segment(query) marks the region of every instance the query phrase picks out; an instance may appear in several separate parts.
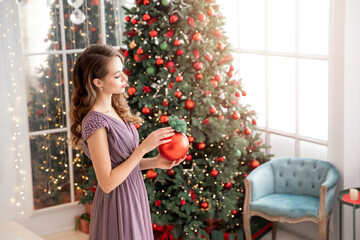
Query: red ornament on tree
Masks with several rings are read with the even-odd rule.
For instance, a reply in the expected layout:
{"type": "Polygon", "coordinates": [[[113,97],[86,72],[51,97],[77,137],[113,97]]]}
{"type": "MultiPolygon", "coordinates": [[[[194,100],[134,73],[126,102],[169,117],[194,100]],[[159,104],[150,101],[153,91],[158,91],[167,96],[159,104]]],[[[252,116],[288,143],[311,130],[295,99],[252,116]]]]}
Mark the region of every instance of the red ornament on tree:
{"type": "Polygon", "coordinates": [[[211,54],[207,54],[206,56],[206,60],[210,62],[211,62],[213,58],[211,54]]]}
{"type": "Polygon", "coordinates": [[[197,73],[196,75],[196,79],[199,80],[203,78],[203,74],[201,73],[197,73]]]}
{"type": "Polygon", "coordinates": [[[171,15],[170,18],[170,23],[176,23],[178,20],[178,16],[176,15],[171,15]]]}
{"type": "Polygon", "coordinates": [[[186,201],[182,199],[181,198],[180,206],[182,206],[186,204],[186,201]]]}
{"type": "Polygon", "coordinates": [[[211,176],[213,177],[217,177],[218,173],[219,172],[215,169],[214,168],[211,172],[211,176]]]}
{"type": "Polygon", "coordinates": [[[240,118],[240,114],[237,112],[236,112],[232,114],[232,118],[235,120],[239,119],[240,118]]]}
{"type": "Polygon", "coordinates": [[[210,110],[210,114],[213,114],[217,112],[215,111],[217,111],[215,107],[211,107],[210,110]]]}
{"type": "Polygon", "coordinates": [[[203,67],[203,63],[201,62],[196,62],[193,64],[193,68],[198,71],[202,69],[203,67]]]}
{"type": "Polygon", "coordinates": [[[176,81],[179,82],[183,81],[183,77],[180,75],[179,74],[176,78],[176,81]]]}
{"type": "Polygon", "coordinates": [[[195,41],[201,41],[202,37],[200,33],[198,32],[197,32],[193,34],[192,39],[195,41]]]}
{"type": "MultiPolygon", "coordinates": [[[[192,160],[192,156],[193,155],[189,154],[187,155],[185,160],[189,162],[192,160]]],[[[188,139],[189,139],[189,138],[188,137],[188,139]]]]}
{"type": "Polygon", "coordinates": [[[160,122],[163,123],[163,124],[168,123],[169,117],[166,115],[162,115],[160,118],[160,122]]]}
{"type": "Polygon", "coordinates": [[[149,14],[144,14],[143,16],[143,20],[146,21],[150,20],[150,18],[151,18],[149,14]]]}
{"type": "Polygon", "coordinates": [[[175,40],[174,43],[175,46],[180,46],[181,44],[180,40],[175,40]]]}
{"type": "Polygon", "coordinates": [[[242,95],[245,96],[247,95],[246,91],[242,91],[242,95]]]}
{"type": "Polygon", "coordinates": [[[184,53],[185,52],[181,50],[177,50],[176,54],[179,55],[183,55],[184,53]]]}
{"type": "Polygon", "coordinates": [[[189,99],[185,101],[185,107],[187,110],[191,110],[194,109],[195,105],[194,101],[193,101],[190,99],[189,99]]]}
{"type": "Polygon", "coordinates": [[[158,174],[156,171],[155,173],[153,169],[149,169],[147,172],[147,177],[150,179],[155,179],[158,174]]]}
{"type": "Polygon", "coordinates": [[[145,114],[149,114],[150,113],[150,109],[147,107],[145,107],[142,109],[142,113],[145,114]]]}
{"type": "Polygon", "coordinates": [[[256,119],[252,119],[252,124],[255,125],[256,125],[257,121],[256,123],[256,119]]]}
{"type": "Polygon", "coordinates": [[[169,70],[173,68],[174,67],[174,63],[171,61],[170,61],[166,63],[166,68],[169,70]]]}
{"type": "Polygon", "coordinates": [[[222,43],[220,41],[218,44],[218,48],[219,50],[223,50],[224,47],[222,43]]]}
{"type": "Polygon", "coordinates": [[[195,142],[194,141],[194,137],[190,136],[188,138],[189,143],[195,142]]]}
{"type": "Polygon", "coordinates": [[[238,91],[236,91],[235,95],[236,97],[240,97],[241,95],[242,94],[238,91]]]}
{"type": "Polygon", "coordinates": [[[132,19],[128,16],[126,16],[125,20],[128,22],[132,19]]]}
{"type": "Polygon", "coordinates": [[[182,96],[182,92],[180,91],[176,91],[175,94],[176,97],[179,98],[182,96]]]}
{"type": "Polygon", "coordinates": [[[221,75],[217,74],[215,76],[215,80],[219,82],[223,79],[222,78],[221,75]]]}
{"type": "Polygon", "coordinates": [[[135,87],[132,87],[128,88],[128,94],[131,96],[133,96],[136,91],[137,91],[135,87]]]}
{"type": "Polygon", "coordinates": [[[175,175],[175,173],[174,169],[170,169],[164,172],[169,176],[171,176],[175,175]]]}
{"type": "Polygon", "coordinates": [[[250,135],[251,133],[251,129],[247,127],[246,127],[244,131],[245,136],[246,135],[250,135]]]}
{"type": "Polygon", "coordinates": [[[144,52],[142,48],[138,48],[140,49],[137,49],[137,54],[141,55],[142,53],[143,55],[143,51],[144,52]]]}
{"type": "Polygon", "coordinates": [[[199,143],[198,142],[197,147],[199,150],[203,150],[205,148],[206,144],[204,143],[199,143]]]}
{"type": "Polygon", "coordinates": [[[203,22],[206,21],[206,15],[202,13],[198,15],[198,20],[203,22]]]}
{"type": "Polygon", "coordinates": [[[168,106],[168,104],[167,100],[164,100],[163,102],[163,106],[168,106]]]}
{"type": "Polygon", "coordinates": [[[131,22],[133,23],[131,24],[135,24],[134,25],[138,23],[138,20],[137,19],[133,19],[131,22]]]}
{"type": "Polygon", "coordinates": [[[158,65],[162,65],[164,62],[164,60],[160,58],[159,57],[156,61],[157,66],[158,65]]]}
{"type": "Polygon", "coordinates": [[[209,8],[207,12],[209,16],[213,16],[214,12],[212,8],[209,8]]]}
{"type": "Polygon", "coordinates": [[[209,124],[209,119],[207,118],[202,122],[205,124],[209,124]]]}
{"type": "Polygon", "coordinates": [[[250,168],[253,170],[259,166],[260,165],[259,160],[258,162],[255,158],[250,164],[250,168]]]}
{"type": "Polygon", "coordinates": [[[217,163],[222,162],[225,160],[225,156],[223,156],[218,158],[217,157],[216,162],[219,162],[217,163]]]}
{"type": "Polygon", "coordinates": [[[193,50],[193,52],[195,59],[197,59],[201,56],[200,55],[198,50],[193,50]]]}
{"type": "Polygon", "coordinates": [[[206,202],[202,202],[201,205],[202,208],[204,209],[208,208],[208,203],[206,202]]]}
{"type": "Polygon", "coordinates": [[[188,19],[188,24],[192,27],[194,27],[194,19],[192,17],[188,17],[187,21],[188,19]]]}
{"type": "Polygon", "coordinates": [[[155,30],[151,30],[149,33],[150,36],[153,37],[154,37],[158,36],[158,32],[155,30]]]}
{"type": "Polygon", "coordinates": [[[155,206],[158,207],[161,205],[161,200],[156,200],[155,202],[155,206]]]}
{"type": "Polygon", "coordinates": [[[175,131],[175,134],[170,137],[168,137],[161,140],[170,139],[171,139],[171,141],[160,145],[158,146],[158,150],[161,155],[166,159],[170,161],[175,161],[181,159],[187,154],[189,147],[189,143],[188,139],[184,133],[175,131]]]}
{"type": "Polygon", "coordinates": [[[230,189],[232,185],[230,182],[228,182],[224,184],[225,189],[230,189]]]}

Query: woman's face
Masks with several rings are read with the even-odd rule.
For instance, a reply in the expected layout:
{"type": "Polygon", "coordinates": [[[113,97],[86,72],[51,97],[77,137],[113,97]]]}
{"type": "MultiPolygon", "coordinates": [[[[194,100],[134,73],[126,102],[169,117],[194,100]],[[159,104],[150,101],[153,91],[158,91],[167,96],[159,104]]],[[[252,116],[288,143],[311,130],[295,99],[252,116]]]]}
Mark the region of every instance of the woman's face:
{"type": "Polygon", "coordinates": [[[123,73],[123,65],[119,57],[115,56],[111,58],[111,59],[108,66],[108,73],[104,80],[103,85],[103,92],[111,94],[112,93],[117,94],[125,92],[128,80],[127,76],[123,73]]]}

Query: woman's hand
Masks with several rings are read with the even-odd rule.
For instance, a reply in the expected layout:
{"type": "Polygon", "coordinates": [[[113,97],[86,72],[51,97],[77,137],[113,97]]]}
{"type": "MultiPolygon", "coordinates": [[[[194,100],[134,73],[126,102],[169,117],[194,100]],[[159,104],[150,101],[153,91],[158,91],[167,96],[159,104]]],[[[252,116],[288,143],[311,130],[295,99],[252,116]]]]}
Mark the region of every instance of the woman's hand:
{"type": "Polygon", "coordinates": [[[186,154],[182,159],[175,161],[171,161],[166,159],[162,156],[159,154],[155,157],[156,161],[157,168],[164,169],[171,169],[173,167],[178,165],[186,159],[186,154]]]}
{"type": "Polygon", "coordinates": [[[151,151],[155,148],[162,144],[167,143],[171,141],[171,139],[162,140],[164,139],[173,136],[175,133],[173,128],[169,127],[163,127],[165,128],[161,128],[150,133],[142,142],[139,147],[141,147],[144,153],[145,154],[151,151]]]}

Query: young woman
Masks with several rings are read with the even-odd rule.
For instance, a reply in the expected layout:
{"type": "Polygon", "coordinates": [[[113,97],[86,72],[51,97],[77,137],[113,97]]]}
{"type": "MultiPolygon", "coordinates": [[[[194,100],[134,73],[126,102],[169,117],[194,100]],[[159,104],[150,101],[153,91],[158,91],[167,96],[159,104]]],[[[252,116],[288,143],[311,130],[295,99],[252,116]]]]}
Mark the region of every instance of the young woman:
{"type": "Polygon", "coordinates": [[[133,116],[126,100],[127,96],[125,88],[128,80],[123,71],[124,58],[118,51],[107,45],[96,44],[88,46],[77,59],[73,70],[72,77],[74,92],[72,96],[70,109],[71,127],[71,144],[77,149],[83,149],[85,153],[92,161],[98,182],[94,198],[90,226],[89,240],[153,240],[153,233],[148,198],[141,170],[153,168],[169,169],[181,163],[185,158],[175,161],[168,161],[159,155],[153,158],[142,158],[146,153],[151,151],[159,145],[171,141],[163,139],[173,135],[175,131],[170,127],[164,127],[152,132],[139,144],[139,135],[133,123],[141,124],[142,120],[138,113],[133,116]]]}

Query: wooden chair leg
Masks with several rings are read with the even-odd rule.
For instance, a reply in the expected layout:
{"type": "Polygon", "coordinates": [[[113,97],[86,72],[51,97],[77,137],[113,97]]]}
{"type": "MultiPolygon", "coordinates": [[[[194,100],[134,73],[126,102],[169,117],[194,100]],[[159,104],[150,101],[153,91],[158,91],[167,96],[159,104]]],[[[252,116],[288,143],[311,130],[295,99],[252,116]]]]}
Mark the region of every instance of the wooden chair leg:
{"type": "Polygon", "coordinates": [[[272,222],[272,240],[276,240],[277,226],[277,222],[272,222]]]}
{"type": "Polygon", "coordinates": [[[243,218],[243,224],[245,235],[245,239],[248,240],[252,240],[250,224],[251,218],[250,214],[246,213],[244,213],[243,218]]]}
{"type": "Polygon", "coordinates": [[[319,226],[320,240],[326,240],[327,238],[327,219],[325,219],[327,218],[323,219],[319,222],[319,226]]]}

